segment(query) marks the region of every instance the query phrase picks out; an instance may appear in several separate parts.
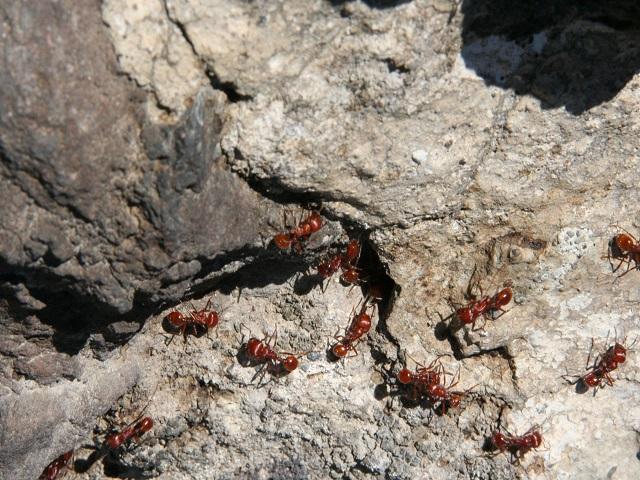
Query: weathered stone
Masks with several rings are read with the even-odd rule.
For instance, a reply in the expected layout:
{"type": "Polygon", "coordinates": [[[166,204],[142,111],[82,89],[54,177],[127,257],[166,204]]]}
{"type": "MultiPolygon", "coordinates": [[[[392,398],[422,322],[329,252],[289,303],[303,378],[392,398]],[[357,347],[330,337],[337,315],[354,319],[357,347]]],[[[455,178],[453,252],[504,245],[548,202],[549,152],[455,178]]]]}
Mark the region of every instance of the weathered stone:
{"type": "MultiPolygon", "coordinates": [[[[605,351],[605,337],[632,340],[640,334],[635,316],[637,270],[615,281],[606,257],[607,243],[620,226],[635,232],[638,141],[637,6],[632,2],[374,1],[332,1],[110,0],[102,3],[102,13],[122,72],[149,93],[149,103],[124,78],[100,77],[121,95],[101,130],[121,125],[115,144],[126,164],[103,162],[93,175],[101,198],[57,184],[45,167],[34,183],[35,160],[58,154],[64,129],[36,133],[24,144],[35,146],[20,170],[22,151],[2,136],[8,219],[1,229],[3,289],[22,298],[1,319],[14,336],[2,336],[2,353],[26,352],[17,363],[26,373],[33,346],[22,344],[23,329],[11,318],[19,313],[32,324],[51,317],[69,296],[42,297],[43,289],[64,278],[58,290],[97,299],[113,308],[110,328],[101,318],[92,319],[96,333],[79,335],[78,343],[92,340],[107,372],[135,362],[145,366],[139,389],[119,402],[120,426],[136,417],[144,404],[156,423],[147,443],[117,459],[107,459],[79,478],[95,478],[114,469],[169,478],[375,478],[602,478],[638,478],[637,441],[640,398],[635,352],[613,373],[615,384],[583,396],[561,376],[582,374],[592,337],[595,353],[605,351]],[[339,220],[368,246],[361,263],[370,286],[383,278],[377,255],[396,284],[354,357],[336,363],[325,352],[347,325],[361,298],[333,279],[322,282],[309,269],[326,246],[347,240],[333,224],[314,239],[303,256],[275,253],[258,245],[257,234],[283,228],[274,208],[246,185],[268,197],[295,203],[322,202],[323,215],[339,220]],[[152,318],[119,354],[109,355],[98,346],[109,336],[121,342],[136,322],[117,317],[134,304],[176,299],[188,288],[197,298],[177,308],[184,313],[211,304],[222,313],[216,332],[169,343],[164,311],[152,318]],[[443,414],[403,398],[395,375],[402,365],[429,364],[439,354],[450,381],[459,370],[462,405],[443,414]],[[299,370],[258,389],[261,373],[246,362],[239,345],[250,336],[272,335],[276,351],[301,353],[299,370]],[[505,315],[480,321],[476,328],[457,326],[452,314],[468,293],[490,295],[509,283],[515,296],[505,315]],[[537,423],[548,445],[511,464],[507,455],[487,456],[487,439],[498,427],[522,434],[537,423]],[[111,204],[102,217],[95,199],[111,204]],[[104,181],[111,164],[114,178],[104,181]]],[[[32,447],[32,473],[69,447],[63,428],[53,428],[50,451],[32,447]]],[[[91,414],[104,412],[104,396],[93,411],[85,408],[76,438],[102,440],[87,430],[91,414]]],[[[10,378],[13,362],[2,380],[3,393],[19,391],[28,380],[10,378]]],[[[84,150],[107,152],[103,136],[83,139],[84,150]]],[[[74,163],[60,163],[63,180],[74,163]]],[[[13,450],[4,462],[14,468],[13,450]]],[[[12,423],[12,436],[24,434],[12,423]]]]}

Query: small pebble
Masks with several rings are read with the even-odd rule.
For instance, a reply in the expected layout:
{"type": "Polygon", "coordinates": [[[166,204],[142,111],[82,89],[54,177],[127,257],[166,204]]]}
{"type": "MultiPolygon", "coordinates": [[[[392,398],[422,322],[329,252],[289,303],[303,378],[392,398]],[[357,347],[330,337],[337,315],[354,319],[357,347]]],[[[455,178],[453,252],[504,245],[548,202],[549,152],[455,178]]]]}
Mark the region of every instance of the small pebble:
{"type": "Polygon", "coordinates": [[[412,159],[415,163],[420,164],[424,162],[428,159],[428,155],[426,151],[421,149],[417,150],[412,153],[412,159]]]}

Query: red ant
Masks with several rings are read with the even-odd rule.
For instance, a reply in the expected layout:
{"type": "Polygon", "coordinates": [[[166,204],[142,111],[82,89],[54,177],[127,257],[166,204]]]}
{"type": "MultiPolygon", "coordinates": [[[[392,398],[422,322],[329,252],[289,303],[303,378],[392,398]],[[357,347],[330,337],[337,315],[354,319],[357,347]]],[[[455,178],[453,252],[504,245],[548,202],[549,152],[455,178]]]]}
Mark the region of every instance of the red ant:
{"type": "Polygon", "coordinates": [[[619,367],[618,366],[626,361],[627,350],[631,349],[637,341],[637,338],[629,347],[625,347],[626,338],[620,342],[616,342],[606,350],[604,354],[597,355],[593,365],[589,366],[589,364],[594,342],[592,337],[591,347],[587,361],[587,369],[591,370],[573,383],[582,382],[587,388],[594,387],[594,396],[599,388],[603,388],[607,384],[612,387],[614,380],[609,374],[619,367]]]}
{"type": "Polygon", "coordinates": [[[339,271],[342,265],[343,261],[343,255],[334,255],[334,256],[320,263],[317,268],[319,275],[326,279],[330,277],[334,274],[339,271]]]}
{"type": "Polygon", "coordinates": [[[457,316],[463,324],[471,324],[474,330],[476,320],[481,316],[486,315],[491,311],[499,310],[501,313],[497,316],[492,318],[496,319],[503,315],[506,311],[502,308],[511,302],[513,295],[511,288],[507,287],[498,292],[492,297],[486,296],[477,301],[470,302],[466,307],[460,308],[455,312],[457,316]]]}
{"type": "MultiPolygon", "coordinates": [[[[306,354],[294,354],[287,352],[280,354],[276,353],[273,348],[276,342],[277,334],[275,331],[271,336],[267,336],[262,340],[252,337],[248,340],[245,346],[245,351],[250,360],[255,362],[264,364],[271,373],[277,376],[290,373],[297,369],[299,364],[298,357],[306,354]]],[[[262,369],[256,373],[256,376],[261,373],[262,369]]]]}
{"type": "Polygon", "coordinates": [[[352,239],[347,246],[344,255],[337,254],[320,263],[317,268],[318,272],[322,277],[326,278],[330,277],[341,269],[343,270],[340,280],[347,284],[356,285],[360,283],[360,269],[355,266],[359,258],[361,246],[358,240],[352,239]]]}
{"type": "Polygon", "coordinates": [[[352,239],[347,246],[346,251],[343,257],[342,269],[343,271],[340,280],[344,283],[352,285],[358,285],[361,281],[360,274],[361,276],[361,270],[356,265],[360,256],[361,248],[360,242],[358,240],[352,239]]]}
{"type": "Polygon", "coordinates": [[[65,468],[73,456],[73,450],[71,450],[58,457],[49,464],[44,470],[40,476],[38,480],[55,480],[60,472],[65,468]]]}
{"type": "MultiPolygon", "coordinates": [[[[211,328],[215,328],[219,322],[219,314],[214,310],[210,310],[211,300],[210,298],[206,305],[203,309],[197,310],[192,304],[192,309],[186,314],[176,310],[169,312],[166,317],[173,326],[179,329],[186,343],[188,334],[196,336],[201,336],[211,328]]],[[[169,344],[175,336],[175,333],[169,342],[169,344]]]]}
{"type": "Polygon", "coordinates": [[[437,385],[441,382],[441,377],[444,373],[444,368],[440,360],[441,357],[446,355],[440,355],[433,360],[427,367],[414,360],[418,367],[413,373],[405,367],[398,372],[397,378],[401,384],[413,386],[408,399],[415,401],[421,396],[427,393],[428,388],[433,385],[437,385]]]}
{"type": "Polygon", "coordinates": [[[110,450],[116,450],[121,446],[131,439],[138,441],[141,436],[152,429],[154,423],[151,417],[140,417],[125,427],[122,431],[110,434],[106,438],[104,443],[110,450]]]}
{"type": "Polygon", "coordinates": [[[369,298],[364,300],[364,301],[359,313],[353,317],[353,319],[350,325],[345,331],[345,336],[336,336],[337,343],[331,349],[332,353],[338,358],[345,358],[351,350],[357,355],[357,353],[355,346],[360,339],[370,330],[372,320],[371,316],[367,311],[368,307],[373,307],[373,305],[368,305],[369,298]]]}
{"type": "Polygon", "coordinates": [[[626,233],[621,233],[614,236],[609,245],[609,251],[606,258],[615,258],[620,260],[619,264],[613,269],[613,274],[621,267],[623,263],[627,263],[627,270],[618,276],[619,278],[625,275],[630,271],[636,269],[640,269],[640,244],[633,235],[625,230],[626,233]],[[635,266],[631,267],[631,262],[633,262],[635,266]]]}
{"type": "MultiPolygon", "coordinates": [[[[478,300],[472,300],[467,306],[457,309],[455,313],[460,322],[465,325],[472,324],[472,330],[475,330],[475,324],[478,318],[482,316],[487,317],[491,311],[501,311],[500,315],[490,317],[495,320],[507,312],[503,307],[509,304],[513,297],[513,293],[510,287],[506,287],[499,291],[491,297],[483,295],[482,289],[478,280],[475,284],[480,290],[481,298],[478,300]]],[[[471,291],[474,284],[473,279],[476,273],[476,267],[473,272],[467,290],[467,297],[473,297],[471,291]]]]}
{"type": "Polygon", "coordinates": [[[307,240],[312,234],[320,230],[323,225],[323,220],[319,213],[314,211],[300,221],[297,227],[285,233],[280,233],[274,236],[273,241],[277,247],[283,250],[287,250],[292,246],[297,253],[302,253],[302,242],[307,240]]]}
{"type": "Polygon", "coordinates": [[[445,414],[447,409],[451,408],[455,408],[459,406],[463,398],[471,389],[475,388],[476,384],[463,392],[457,391],[452,391],[452,388],[459,383],[460,375],[460,368],[452,378],[448,386],[445,386],[446,380],[446,374],[443,369],[440,373],[442,376],[442,383],[432,383],[426,387],[426,392],[433,404],[440,402],[442,410],[442,414],[445,414]]]}
{"type": "Polygon", "coordinates": [[[507,434],[497,431],[492,434],[491,439],[492,445],[500,452],[509,451],[516,460],[518,460],[524,456],[530,450],[539,448],[544,440],[538,426],[532,426],[525,434],[518,436],[507,434]]]}

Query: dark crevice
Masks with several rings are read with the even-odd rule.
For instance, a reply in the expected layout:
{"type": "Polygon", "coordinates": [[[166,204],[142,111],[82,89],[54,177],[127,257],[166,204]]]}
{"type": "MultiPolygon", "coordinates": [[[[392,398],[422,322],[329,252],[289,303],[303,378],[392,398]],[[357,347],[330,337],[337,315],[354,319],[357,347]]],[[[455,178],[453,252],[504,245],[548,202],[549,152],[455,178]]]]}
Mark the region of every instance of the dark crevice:
{"type": "Polygon", "coordinates": [[[398,63],[392,58],[385,58],[384,61],[390,73],[397,72],[400,74],[405,74],[410,72],[410,68],[409,68],[402,64],[398,63]]]}
{"type": "MultiPolygon", "coordinates": [[[[404,4],[410,3],[413,0],[362,0],[364,4],[373,9],[381,9],[381,10],[394,8],[404,4]]],[[[326,0],[333,6],[342,6],[345,4],[352,2],[356,0],[326,0]]]]}
{"type": "MultiPolygon", "coordinates": [[[[249,187],[261,196],[280,204],[297,204],[306,207],[314,205],[321,206],[323,202],[340,202],[350,205],[359,210],[371,209],[371,205],[366,204],[356,197],[354,197],[338,194],[332,191],[326,191],[310,190],[284,184],[279,178],[273,177],[267,179],[259,178],[253,175],[248,174],[237,169],[233,169],[236,174],[245,181],[249,187]]],[[[238,150],[234,154],[236,158],[244,158],[238,150]]]]}
{"type": "Polygon", "coordinates": [[[205,73],[213,89],[223,91],[231,103],[235,103],[245,101],[249,101],[254,100],[252,96],[247,94],[243,94],[239,92],[236,85],[232,82],[223,82],[215,72],[208,66],[205,69],[205,73]]]}
{"type": "Polygon", "coordinates": [[[214,90],[218,90],[224,92],[231,103],[234,103],[244,101],[249,101],[253,99],[252,95],[243,94],[239,92],[236,85],[232,82],[226,81],[222,81],[209,65],[202,59],[191,39],[184,24],[171,16],[166,1],[163,2],[167,19],[178,28],[186,42],[188,43],[195,57],[199,59],[204,66],[204,72],[208,79],[210,84],[214,90]]]}

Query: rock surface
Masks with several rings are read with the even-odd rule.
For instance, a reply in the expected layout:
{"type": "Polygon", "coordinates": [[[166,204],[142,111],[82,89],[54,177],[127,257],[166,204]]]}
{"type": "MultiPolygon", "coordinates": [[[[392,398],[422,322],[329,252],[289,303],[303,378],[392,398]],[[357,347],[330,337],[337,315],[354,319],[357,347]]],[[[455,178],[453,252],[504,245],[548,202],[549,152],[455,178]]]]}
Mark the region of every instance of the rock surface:
{"type": "Polygon", "coordinates": [[[583,374],[592,338],[594,355],[616,338],[630,345],[638,335],[636,270],[616,279],[606,258],[608,242],[622,227],[636,233],[640,95],[638,6],[633,2],[494,2],[478,0],[352,1],[107,0],[78,7],[70,2],[19,2],[2,8],[2,70],[0,144],[3,209],[0,271],[4,298],[0,314],[2,368],[0,468],[18,478],[34,478],[49,461],[72,447],[105,439],[90,432],[98,417],[99,430],[133,421],[143,408],[156,425],[140,447],[87,464],[91,450],[76,452],[76,477],[243,478],[598,478],[631,479],[640,476],[640,376],[636,351],[612,374],[616,382],[592,396],[561,377],[583,374]],[[360,266],[378,282],[383,267],[394,284],[374,317],[373,328],[354,357],[336,363],[327,352],[335,332],[345,328],[363,293],[345,288],[334,278],[321,287],[308,267],[346,242],[348,236],[361,238],[367,247],[360,266]],[[403,365],[428,364],[440,354],[449,378],[460,371],[455,390],[466,391],[461,406],[443,414],[407,401],[394,377],[403,365]],[[261,238],[282,229],[282,209],[316,202],[331,222],[311,240],[304,255],[284,254],[262,246],[261,238]],[[257,378],[240,351],[243,340],[277,331],[277,350],[300,353],[300,369],[281,379],[257,378]],[[510,284],[515,296],[505,315],[483,322],[482,328],[458,328],[450,316],[476,278],[486,295],[510,284]],[[188,296],[180,311],[204,308],[211,296],[222,320],[210,335],[168,342],[166,306],[188,296]],[[515,463],[486,451],[487,438],[499,427],[520,434],[538,424],[546,444],[515,463]]]}

